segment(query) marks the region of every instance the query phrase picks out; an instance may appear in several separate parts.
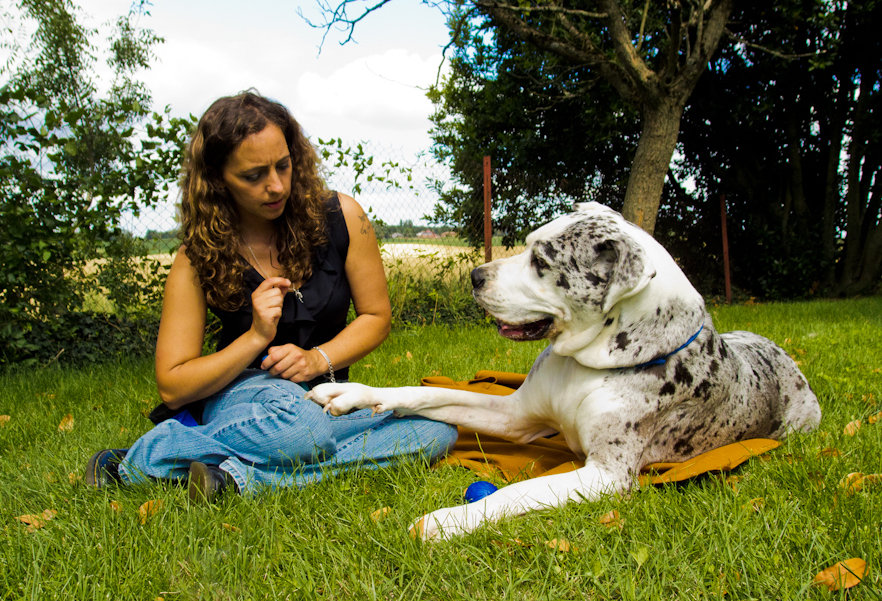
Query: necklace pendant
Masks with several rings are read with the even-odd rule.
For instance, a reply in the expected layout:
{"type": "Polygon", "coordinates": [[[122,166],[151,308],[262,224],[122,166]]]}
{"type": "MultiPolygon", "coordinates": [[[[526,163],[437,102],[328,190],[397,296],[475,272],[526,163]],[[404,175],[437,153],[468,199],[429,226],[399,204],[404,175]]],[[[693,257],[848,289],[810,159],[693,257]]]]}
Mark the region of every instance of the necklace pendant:
{"type": "Polygon", "coordinates": [[[293,287],[293,291],[297,298],[301,303],[305,303],[304,302],[303,296],[299,289],[293,287]]]}

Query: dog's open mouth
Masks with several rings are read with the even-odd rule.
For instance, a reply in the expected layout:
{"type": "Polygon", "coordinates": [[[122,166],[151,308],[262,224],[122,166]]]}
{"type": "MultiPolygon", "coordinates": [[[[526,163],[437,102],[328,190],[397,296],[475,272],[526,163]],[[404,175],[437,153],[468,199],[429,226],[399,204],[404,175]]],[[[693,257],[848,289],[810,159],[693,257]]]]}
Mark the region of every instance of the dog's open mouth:
{"type": "Polygon", "coordinates": [[[553,319],[547,318],[538,321],[520,324],[510,324],[497,320],[498,333],[502,336],[512,340],[520,341],[537,340],[545,338],[553,324],[553,319]]]}

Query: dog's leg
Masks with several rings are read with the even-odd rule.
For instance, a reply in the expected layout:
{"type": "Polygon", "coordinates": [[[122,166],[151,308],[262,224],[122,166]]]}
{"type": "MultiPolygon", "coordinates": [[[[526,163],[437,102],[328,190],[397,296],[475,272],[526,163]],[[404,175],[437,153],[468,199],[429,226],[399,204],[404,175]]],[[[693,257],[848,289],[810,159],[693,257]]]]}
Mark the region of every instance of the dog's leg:
{"type": "Polygon", "coordinates": [[[517,442],[530,442],[548,429],[529,415],[524,415],[518,397],[522,389],[506,396],[483,394],[469,391],[432,387],[374,388],[354,383],[341,384],[322,384],[307,393],[306,397],[323,406],[325,411],[335,415],[342,415],[354,409],[370,408],[377,412],[394,411],[400,415],[417,415],[508,439],[517,442]]]}
{"type": "Polygon", "coordinates": [[[437,510],[423,516],[411,528],[411,534],[426,540],[444,540],[473,531],[486,522],[492,522],[508,517],[525,514],[530,511],[563,506],[567,501],[593,500],[604,494],[611,494],[626,489],[630,483],[626,478],[590,462],[584,467],[575,471],[522,481],[505,487],[476,502],[437,510]]]}

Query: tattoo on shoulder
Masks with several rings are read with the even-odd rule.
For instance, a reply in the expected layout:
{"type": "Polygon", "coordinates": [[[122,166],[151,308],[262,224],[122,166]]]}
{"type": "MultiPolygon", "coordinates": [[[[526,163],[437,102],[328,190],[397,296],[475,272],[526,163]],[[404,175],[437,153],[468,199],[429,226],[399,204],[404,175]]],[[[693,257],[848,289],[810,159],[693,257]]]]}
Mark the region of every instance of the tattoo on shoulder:
{"type": "Polygon", "coordinates": [[[361,221],[360,232],[362,234],[367,234],[372,231],[372,227],[369,219],[366,214],[362,213],[359,217],[360,223],[361,221]]]}

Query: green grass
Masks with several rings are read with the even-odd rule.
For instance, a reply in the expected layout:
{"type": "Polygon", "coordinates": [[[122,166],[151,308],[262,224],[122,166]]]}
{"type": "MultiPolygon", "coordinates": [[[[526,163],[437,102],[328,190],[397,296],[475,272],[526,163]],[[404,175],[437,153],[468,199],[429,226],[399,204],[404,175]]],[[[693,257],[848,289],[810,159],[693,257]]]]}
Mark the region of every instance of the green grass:
{"type": "MultiPolygon", "coordinates": [[[[825,417],[814,433],[793,436],[765,459],[753,459],[737,470],[737,489],[712,476],[673,486],[641,488],[625,498],[606,498],[510,519],[447,543],[423,544],[408,537],[408,525],[423,512],[461,502],[463,488],[475,479],[469,471],[453,468],[430,470],[418,463],[380,471],[359,470],[303,490],[285,490],[249,499],[228,495],[217,507],[188,508],[184,489],[169,485],[91,490],[68,476],[82,474],[86,460],[97,448],[125,446],[151,427],[144,415],[157,401],[150,362],[121,363],[74,370],[53,368],[0,375],[0,414],[12,416],[0,430],[0,599],[490,599],[880,599],[882,587],[882,485],[848,496],[837,485],[850,472],[882,473],[882,424],[868,425],[866,417],[882,410],[882,298],[858,300],[711,308],[719,330],[748,329],[771,337],[797,358],[821,401],[825,417]],[[811,578],[824,567],[857,556],[869,562],[868,579],[847,593],[829,593],[810,586],[811,578]],[[15,517],[48,509],[59,512],[44,528],[30,532],[15,517]],[[142,525],[137,508],[151,498],[164,501],[161,510],[142,525]],[[552,552],[542,542],[564,537],[578,548],[570,553],[552,552]],[[597,519],[615,508],[624,520],[624,529],[604,527],[597,519]],[[843,434],[845,424],[859,418],[864,422],[856,437],[843,434]],[[384,521],[374,524],[369,513],[386,505],[392,509],[384,521]],[[57,426],[68,413],[74,417],[74,429],[62,433],[57,426]],[[839,448],[839,457],[819,457],[820,449],[839,448]],[[759,512],[750,502],[763,498],[759,512]]],[[[352,378],[373,385],[416,384],[422,376],[440,374],[463,380],[482,368],[524,372],[544,344],[505,342],[490,328],[426,328],[396,330],[388,342],[352,370],[352,378]]]]}

